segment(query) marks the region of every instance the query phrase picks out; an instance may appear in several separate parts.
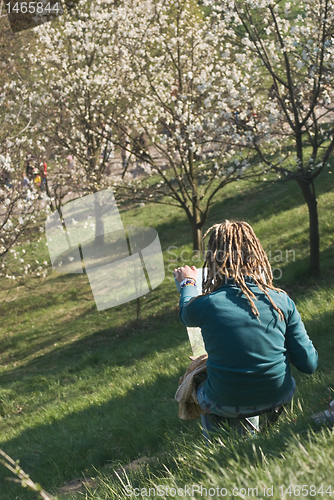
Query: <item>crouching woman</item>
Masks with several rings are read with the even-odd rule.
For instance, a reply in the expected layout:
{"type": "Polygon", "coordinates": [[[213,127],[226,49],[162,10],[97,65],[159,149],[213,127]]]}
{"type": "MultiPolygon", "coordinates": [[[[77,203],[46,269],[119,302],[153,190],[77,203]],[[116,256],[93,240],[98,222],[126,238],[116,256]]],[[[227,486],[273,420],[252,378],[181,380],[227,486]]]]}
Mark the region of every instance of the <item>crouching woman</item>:
{"type": "Polygon", "coordinates": [[[207,379],[198,387],[197,396],[200,407],[205,413],[202,418],[204,436],[208,437],[208,432],[214,429],[214,419],[210,418],[210,414],[233,419],[253,416],[253,426],[258,427],[258,415],[287,403],[291,400],[295,391],[295,383],[290,371],[290,363],[303,373],[312,374],[317,366],[317,353],[307,333],[294,303],[284,291],[274,287],[271,266],[265,253],[251,226],[247,222],[226,222],[209,228],[204,238],[210,233],[203,269],[202,295],[198,295],[195,285],[198,272],[195,267],[184,266],[174,270],[175,278],[181,283],[180,298],[180,319],[187,327],[201,327],[207,355],[207,379]]]}

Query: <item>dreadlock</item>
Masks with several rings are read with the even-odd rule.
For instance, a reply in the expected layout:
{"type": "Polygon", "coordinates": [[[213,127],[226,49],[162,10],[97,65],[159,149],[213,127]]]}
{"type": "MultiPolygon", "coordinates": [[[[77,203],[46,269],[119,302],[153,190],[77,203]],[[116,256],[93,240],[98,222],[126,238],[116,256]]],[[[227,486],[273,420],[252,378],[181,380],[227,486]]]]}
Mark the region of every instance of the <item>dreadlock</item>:
{"type": "Polygon", "coordinates": [[[226,219],[225,223],[216,224],[209,228],[204,235],[203,240],[211,232],[205,257],[203,268],[208,268],[206,279],[203,271],[202,290],[204,295],[214,291],[228,279],[234,279],[235,282],[246,296],[251,306],[252,311],[258,319],[259,313],[253,299],[257,300],[255,296],[247,286],[245,280],[245,275],[249,276],[253,279],[260,290],[264,292],[272,305],[279,315],[280,319],[284,320],[284,316],[281,310],[273,301],[266,289],[268,288],[280,292],[286,293],[282,290],[273,286],[273,276],[271,266],[259,240],[256,236],[252,228],[248,223],[241,221],[235,221],[231,222],[226,219]]]}

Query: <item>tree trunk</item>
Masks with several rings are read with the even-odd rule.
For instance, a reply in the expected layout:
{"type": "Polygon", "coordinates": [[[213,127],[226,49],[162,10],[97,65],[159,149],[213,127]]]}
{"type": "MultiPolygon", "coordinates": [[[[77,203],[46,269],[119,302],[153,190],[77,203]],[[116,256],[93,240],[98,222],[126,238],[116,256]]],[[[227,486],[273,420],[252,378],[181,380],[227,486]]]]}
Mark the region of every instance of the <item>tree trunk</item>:
{"type": "Polygon", "coordinates": [[[199,210],[194,206],[193,208],[194,212],[195,213],[189,214],[188,215],[188,219],[190,223],[192,229],[193,243],[193,250],[197,250],[202,251],[202,243],[203,231],[202,233],[203,226],[205,221],[201,221],[199,210]]]}
{"type": "Polygon", "coordinates": [[[95,240],[94,244],[99,246],[104,244],[104,223],[102,217],[103,213],[103,207],[99,199],[99,194],[95,193],[94,205],[95,211],[95,240]]]}
{"type": "Polygon", "coordinates": [[[193,250],[197,250],[202,251],[202,238],[203,234],[202,232],[202,228],[198,228],[195,223],[195,225],[192,227],[193,235],[193,250]]]}
{"type": "Polygon", "coordinates": [[[139,296],[136,300],[136,318],[137,322],[140,322],[141,318],[141,303],[140,298],[139,296]]]}
{"type": "Polygon", "coordinates": [[[194,171],[194,153],[190,148],[188,154],[189,169],[192,187],[192,214],[189,210],[188,215],[188,219],[190,223],[192,228],[193,238],[193,250],[197,250],[202,251],[202,229],[205,221],[202,222],[200,212],[198,208],[198,201],[197,188],[198,188],[196,175],[194,171]]]}
{"type": "Polygon", "coordinates": [[[317,203],[313,181],[309,181],[305,179],[298,179],[297,181],[301,189],[306,203],[307,203],[309,214],[309,227],[310,249],[310,277],[318,278],[320,274],[320,248],[319,225],[318,218],[317,203]]]}

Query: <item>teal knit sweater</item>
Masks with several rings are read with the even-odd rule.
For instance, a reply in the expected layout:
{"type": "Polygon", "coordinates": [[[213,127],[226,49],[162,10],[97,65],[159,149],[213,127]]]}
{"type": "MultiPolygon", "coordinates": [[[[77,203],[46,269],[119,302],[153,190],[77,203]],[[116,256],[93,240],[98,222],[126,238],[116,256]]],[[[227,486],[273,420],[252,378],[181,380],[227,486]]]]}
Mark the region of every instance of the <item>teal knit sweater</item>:
{"type": "Polygon", "coordinates": [[[194,298],[199,294],[194,286],[187,286],[181,289],[180,304],[180,317],[185,326],[201,328],[208,357],[207,365],[208,375],[204,390],[210,399],[224,406],[272,405],[284,398],[292,388],[292,383],[289,362],[303,373],[312,374],[317,366],[317,352],[308,336],[300,316],[293,301],[285,293],[268,290],[269,294],[277,306],[282,310],[285,319],[281,320],[264,293],[257,286],[251,278],[246,277],[246,282],[256,297],[255,303],[260,315],[258,320],[253,314],[250,303],[232,279],[210,294],[194,298]]]}

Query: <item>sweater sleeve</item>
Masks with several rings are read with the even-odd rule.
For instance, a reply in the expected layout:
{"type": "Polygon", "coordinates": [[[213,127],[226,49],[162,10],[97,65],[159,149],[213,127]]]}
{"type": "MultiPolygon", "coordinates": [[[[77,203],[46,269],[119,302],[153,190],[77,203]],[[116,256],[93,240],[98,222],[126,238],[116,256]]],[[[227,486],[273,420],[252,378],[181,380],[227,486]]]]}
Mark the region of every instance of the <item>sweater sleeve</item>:
{"type": "Polygon", "coordinates": [[[195,286],[185,286],[180,290],[180,294],[179,311],[180,318],[183,324],[188,327],[194,327],[199,326],[198,321],[198,315],[197,313],[198,309],[196,306],[196,301],[192,300],[193,298],[198,296],[198,292],[195,286]]]}
{"type": "Polygon", "coordinates": [[[289,361],[300,371],[304,373],[311,374],[317,369],[318,356],[317,352],[308,336],[300,315],[293,301],[289,297],[289,311],[288,316],[286,319],[287,323],[286,336],[286,347],[289,357],[289,361]]]}

